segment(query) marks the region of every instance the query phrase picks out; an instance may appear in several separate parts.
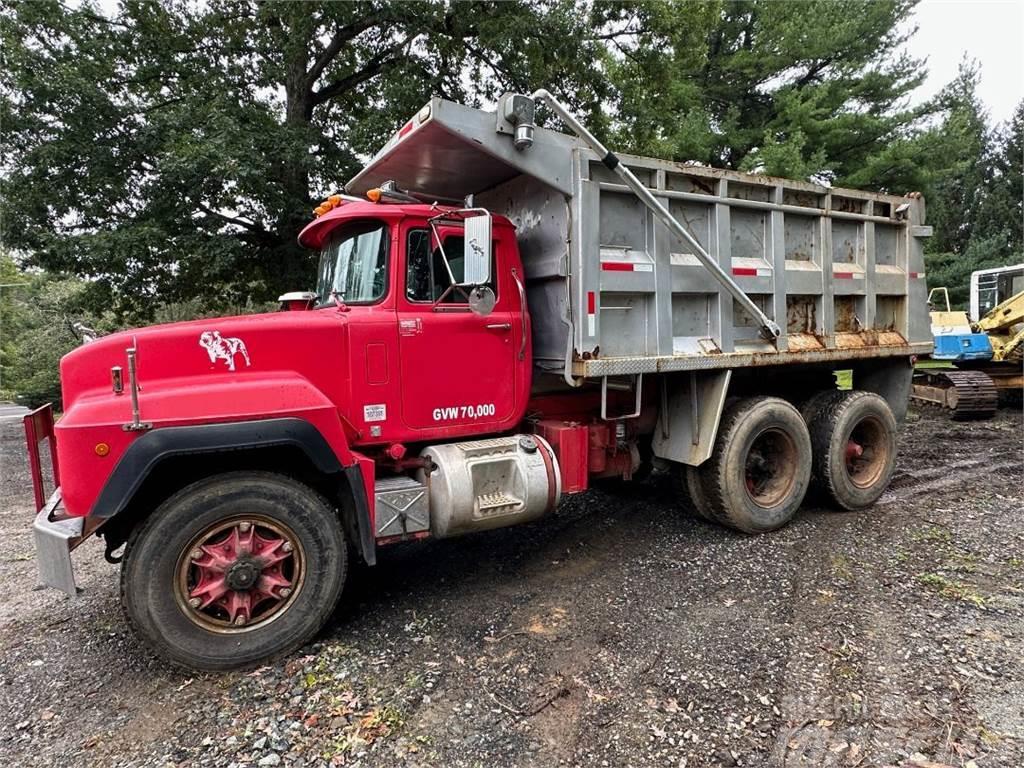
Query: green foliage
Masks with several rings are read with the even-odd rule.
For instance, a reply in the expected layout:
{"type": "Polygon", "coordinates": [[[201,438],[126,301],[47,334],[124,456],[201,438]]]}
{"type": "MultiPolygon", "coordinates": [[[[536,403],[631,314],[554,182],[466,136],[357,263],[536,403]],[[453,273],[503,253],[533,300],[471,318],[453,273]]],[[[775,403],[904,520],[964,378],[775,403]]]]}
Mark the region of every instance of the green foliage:
{"type": "Polygon", "coordinates": [[[1005,254],[1005,263],[1024,260],[1024,101],[1020,101],[1009,123],[996,131],[989,162],[990,166],[976,223],[978,235],[988,239],[1005,254]]]}
{"type": "Polygon", "coordinates": [[[969,305],[970,276],[973,271],[989,268],[1004,266],[1018,262],[1019,252],[1016,256],[1006,250],[1002,241],[996,237],[975,238],[970,241],[962,254],[949,252],[925,254],[926,270],[929,287],[947,287],[952,309],[967,310],[969,305]]]}
{"type": "Polygon", "coordinates": [[[921,64],[898,53],[910,32],[899,32],[899,22],[908,15],[915,1],[821,0],[795,3],[748,0],[742,2],[630,3],[596,7],[598,18],[620,32],[609,51],[609,74],[618,91],[616,141],[637,152],[773,174],[829,180],[842,184],[879,187],[879,177],[894,190],[910,191],[918,182],[912,164],[902,165],[902,173],[891,179],[882,174],[882,159],[891,144],[904,138],[923,112],[900,108],[901,99],[924,78],[921,64]],[[877,171],[865,175],[864,168],[873,166],[877,171]]]}
{"type": "Polygon", "coordinates": [[[928,219],[938,230],[929,243],[930,250],[963,254],[974,232],[988,172],[987,156],[990,144],[990,135],[984,112],[976,93],[979,76],[976,64],[964,60],[957,77],[937,98],[945,113],[944,120],[921,137],[918,142],[934,160],[928,167],[927,195],[928,219]]]}
{"type": "Polygon", "coordinates": [[[95,315],[110,311],[120,324],[262,306],[283,291],[311,286],[314,258],[295,243],[316,199],[339,188],[432,94],[477,105],[492,102],[502,91],[548,88],[570,103],[617,150],[893,192],[924,191],[936,233],[929,247],[930,281],[945,280],[959,297],[971,269],[1018,260],[1021,247],[1022,109],[1008,126],[992,130],[976,96],[977,71],[969,62],[938,98],[916,109],[906,107],[906,96],[924,77],[924,66],[901,52],[913,29],[905,23],[917,0],[693,0],[631,0],[585,4],[572,0],[512,0],[508,2],[297,2],[242,0],[62,4],[59,0],[0,2],[0,150],[5,158],[0,195],[0,242],[28,266],[87,280],[68,298],[95,315]]]}
{"type": "Polygon", "coordinates": [[[116,319],[109,313],[97,316],[86,309],[89,302],[89,285],[75,278],[58,278],[42,273],[28,273],[21,271],[9,256],[0,253],[0,282],[21,284],[16,287],[0,289],[0,391],[5,398],[15,398],[21,403],[33,407],[49,402],[60,404],[59,363],[61,357],[82,342],[82,335],[74,326],[75,322],[98,332],[108,332],[116,328],[116,319]]]}
{"type": "Polygon", "coordinates": [[[310,220],[313,198],[337,189],[432,93],[471,102],[492,98],[506,87],[527,90],[544,83],[580,107],[594,109],[602,94],[591,75],[596,56],[585,18],[566,0],[520,0],[502,3],[280,2],[122,2],[108,17],[89,1],[71,8],[53,0],[7,4],[0,12],[2,150],[6,158],[0,220],[4,244],[26,254],[33,265],[90,278],[131,319],[149,319],[157,303],[194,298],[239,304],[272,299],[283,289],[311,286],[314,260],[296,244],[297,232],[310,220]]]}
{"type": "Polygon", "coordinates": [[[978,72],[975,64],[965,60],[958,76],[938,97],[945,113],[943,121],[917,139],[917,144],[926,150],[930,163],[926,165],[928,178],[924,189],[928,207],[928,220],[935,228],[935,236],[929,241],[926,262],[929,287],[946,286],[949,290],[951,303],[955,308],[967,309],[970,275],[975,270],[1009,265],[1023,261],[1024,219],[1022,177],[1024,162],[1024,101],[1018,106],[1009,124],[992,129],[976,95],[978,72]]]}

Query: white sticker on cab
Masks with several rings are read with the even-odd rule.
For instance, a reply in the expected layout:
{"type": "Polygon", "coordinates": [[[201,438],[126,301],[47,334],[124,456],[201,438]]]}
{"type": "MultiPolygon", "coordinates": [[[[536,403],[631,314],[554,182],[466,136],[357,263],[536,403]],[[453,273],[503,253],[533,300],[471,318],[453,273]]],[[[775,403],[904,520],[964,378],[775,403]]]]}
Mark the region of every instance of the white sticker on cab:
{"type": "Polygon", "coordinates": [[[386,420],[386,404],[373,404],[371,405],[364,405],[364,422],[378,422],[386,420]]]}

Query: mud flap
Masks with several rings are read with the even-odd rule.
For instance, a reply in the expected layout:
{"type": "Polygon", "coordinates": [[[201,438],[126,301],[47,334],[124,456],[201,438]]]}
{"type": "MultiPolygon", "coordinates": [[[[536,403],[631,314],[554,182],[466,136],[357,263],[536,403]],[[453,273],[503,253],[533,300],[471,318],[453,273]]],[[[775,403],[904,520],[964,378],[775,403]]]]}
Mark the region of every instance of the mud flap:
{"type": "Polygon", "coordinates": [[[375,542],[373,526],[370,517],[366,490],[359,464],[358,463],[344,468],[344,473],[351,490],[357,538],[356,544],[366,564],[372,566],[376,564],[375,542]]]}
{"type": "Polygon", "coordinates": [[[652,438],[652,446],[655,456],[693,466],[698,466],[708,459],[712,452],[731,377],[731,369],[703,372],[696,371],[662,378],[658,421],[652,438]]]}

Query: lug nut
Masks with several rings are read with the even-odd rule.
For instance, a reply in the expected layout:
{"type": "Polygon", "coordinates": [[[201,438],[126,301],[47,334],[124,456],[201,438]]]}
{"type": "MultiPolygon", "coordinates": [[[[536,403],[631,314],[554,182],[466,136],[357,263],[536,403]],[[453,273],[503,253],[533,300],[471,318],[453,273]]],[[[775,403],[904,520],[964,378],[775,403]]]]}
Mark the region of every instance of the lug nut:
{"type": "Polygon", "coordinates": [[[244,521],[239,524],[239,528],[240,532],[245,533],[249,531],[251,527],[251,523],[247,521],[244,521]]]}
{"type": "Polygon", "coordinates": [[[202,603],[201,599],[197,598],[192,598],[188,601],[191,608],[199,608],[202,603]]]}
{"type": "Polygon", "coordinates": [[[280,596],[283,598],[288,598],[292,593],[292,589],[287,587],[280,589],[280,596]]]}
{"type": "Polygon", "coordinates": [[[247,621],[246,617],[243,615],[239,615],[234,622],[235,625],[240,626],[245,625],[247,621]]]}
{"type": "Polygon", "coordinates": [[[202,558],[204,553],[198,548],[191,550],[190,559],[194,561],[202,558]]]}
{"type": "Polygon", "coordinates": [[[281,548],[285,552],[292,552],[294,547],[290,541],[285,541],[281,548]]]}

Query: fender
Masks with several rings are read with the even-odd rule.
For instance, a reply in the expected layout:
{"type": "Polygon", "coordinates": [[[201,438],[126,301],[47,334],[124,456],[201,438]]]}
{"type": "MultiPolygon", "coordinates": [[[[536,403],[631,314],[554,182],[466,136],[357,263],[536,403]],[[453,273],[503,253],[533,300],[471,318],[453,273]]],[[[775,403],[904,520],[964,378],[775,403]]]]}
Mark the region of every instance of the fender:
{"type": "Polygon", "coordinates": [[[160,428],[147,433],[132,442],[114,468],[90,512],[90,516],[106,521],[123,511],[148,476],[159,463],[171,457],[275,446],[291,446],[301,450],[319,472],[329,475],[344,474],[352,492],[359,539],[358,545],[366,562],[372,565],[375,561],[375,545],[365,486],[358,464],[347,467],[343,466],[323,435],[313,424],[301,418],[277,418],[262,420],[160,428]]]}

